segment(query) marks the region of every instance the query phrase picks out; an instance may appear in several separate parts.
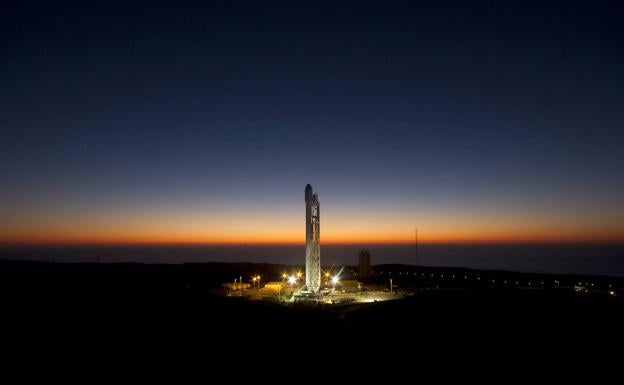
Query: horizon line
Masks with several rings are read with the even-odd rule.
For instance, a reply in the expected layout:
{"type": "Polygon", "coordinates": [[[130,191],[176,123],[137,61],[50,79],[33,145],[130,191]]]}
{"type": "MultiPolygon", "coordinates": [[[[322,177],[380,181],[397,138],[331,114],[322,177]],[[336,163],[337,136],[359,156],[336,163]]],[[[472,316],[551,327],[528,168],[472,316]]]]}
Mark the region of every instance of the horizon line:
{"type": "MultiPolygon", "coordinates": [[[[445,245],[490,245],[494,246],[499,245],[580,245],[584,244],[599,245],[624,245],[624,240],[509,240],[485,240],[481,241],[471,240],[455,240],[451,241],[421,241],[417,242],[397,241],[361,241],[363,242],[349,241],[340,242],[334,241],[323,242],[321,245],[354,246],[360,245],[365,246],[388,246],[445,245]]],[[[18,241],[10,242],[6,242],[0,241],[0,247],[38,246],[36,247],[73,246],[183,246],[227,246],[231,247],[268,246],[298,246],[305,247],[305,242],[259,242],[255,241],[245,242],[170,242],[96,242],[92,241],[80,242],[51,242],[47,241],[35,242],[18,241]]]]}

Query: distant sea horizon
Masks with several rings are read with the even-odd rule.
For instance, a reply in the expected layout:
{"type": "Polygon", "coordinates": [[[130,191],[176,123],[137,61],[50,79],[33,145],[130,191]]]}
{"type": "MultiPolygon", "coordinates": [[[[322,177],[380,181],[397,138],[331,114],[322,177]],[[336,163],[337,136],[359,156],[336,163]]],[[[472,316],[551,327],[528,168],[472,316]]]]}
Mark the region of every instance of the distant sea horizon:
{"type": "MultiPolygon", "coordinates": [[[[357,265],[359,251],[366,248],[371,254],[371,264],[402,264],[447,267],[460,267],[489,270],[502,270],[537,273],[624,276],[624,243],[562,243],[558,244],[420,244],[417,251],[414,244],[329,244],[321,246],[321,263],[325,265],[357,265]]],[[[267,263],[300,266],[304,264],[304,244],[286,245],[53,245],[6,245],[0,246],[0,259],[76,263],[94,262],[111,263],[165,263],[169,264],[213,262],[252,263],[267,263]]]]}

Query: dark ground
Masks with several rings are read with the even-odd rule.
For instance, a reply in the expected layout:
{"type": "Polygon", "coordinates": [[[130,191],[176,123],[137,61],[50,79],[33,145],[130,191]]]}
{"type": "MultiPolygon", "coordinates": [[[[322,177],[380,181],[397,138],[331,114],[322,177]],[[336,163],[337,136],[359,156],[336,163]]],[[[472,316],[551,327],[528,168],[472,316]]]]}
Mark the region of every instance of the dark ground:
{"type": "MultiPolygon", "coordinates": [[[[621,346],[624,321],[624,296],[612,296],[600,289],[578,294],[570,287],[507,288],[481,284],[491,277],[537,281],[560,280],[572,282],[581,279],[595,281],[596,287],[609,284],[621,287],[621,280],[604,277],[560,277],[466,270],[387,266],[374,268],[396,275],[398,270],[430,274],[430,280],[419,284],[404,278],[402,283],[415,289],[415,294],[405,300],[347,306],[289,305],[227,297],[217,294],[222,283],[235,275],[263,274],[268,277],[283,271],[284,267],[276,265],[228,264],[149,265],[131,264],[58,264],[0,261],[0,287],[3,299],[3,320],[5,336],[16,339],[22,347],[38,345],[37,354],[52,354],[58,347],[88,354],[113,350],[125,355],[200,351],[225,357],[238,357],[244,361],[274,354],[285,359],[296,357],[310,350],[304,347],[309,340],[318,358],[327,360],[337,355],[368,360],[379,355],[386,357],[407,357],[426,354],[473,358],[477,351],[485,351],[492,356],[526,352],[532,356],[575,354],[614,358],[611,348],[621,346]],[[452,273],[480,276],[480,281],[455,283],[450,278],[452,273]],[[442,274],[448,278],[432,281],[431,274],[442,274]]],[[[382,282],[386,279],[378,276],[369,280],[382,282]]]]}

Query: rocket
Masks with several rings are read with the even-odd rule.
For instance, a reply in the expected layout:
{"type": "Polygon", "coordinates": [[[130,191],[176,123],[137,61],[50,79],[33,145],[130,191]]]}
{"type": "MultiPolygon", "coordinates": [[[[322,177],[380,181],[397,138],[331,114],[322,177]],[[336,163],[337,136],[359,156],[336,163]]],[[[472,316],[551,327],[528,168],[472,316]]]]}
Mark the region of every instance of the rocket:
{"type": "Polygon", "coordinates": [[[320,246],[320,206],[317,194],[313,192],[312,186],[308,184],[305,189],[306,219],[306,289],[314,293],[318,292],[321,284],[320,246]]]}

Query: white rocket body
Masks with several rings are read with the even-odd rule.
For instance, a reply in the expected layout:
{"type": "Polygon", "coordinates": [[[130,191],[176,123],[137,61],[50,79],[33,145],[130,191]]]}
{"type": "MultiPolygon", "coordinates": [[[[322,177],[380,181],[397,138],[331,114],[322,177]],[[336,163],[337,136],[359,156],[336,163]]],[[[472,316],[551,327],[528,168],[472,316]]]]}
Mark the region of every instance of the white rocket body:
{"type": "Polygon", "coordinates": [[[320,205],[318,199],[318,195],[314,193],[310,184],[308,184],[305,189],[306,215],[306,289],[315,293],[319,291],[321,283],[320,248],[320,205]]]}

